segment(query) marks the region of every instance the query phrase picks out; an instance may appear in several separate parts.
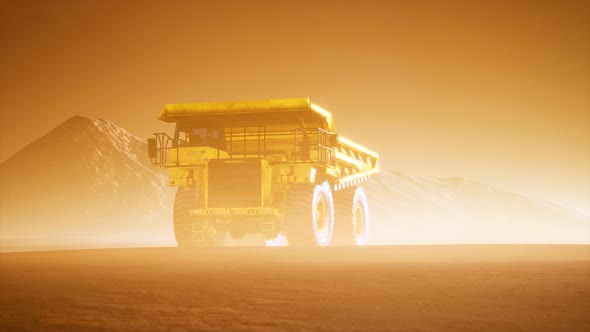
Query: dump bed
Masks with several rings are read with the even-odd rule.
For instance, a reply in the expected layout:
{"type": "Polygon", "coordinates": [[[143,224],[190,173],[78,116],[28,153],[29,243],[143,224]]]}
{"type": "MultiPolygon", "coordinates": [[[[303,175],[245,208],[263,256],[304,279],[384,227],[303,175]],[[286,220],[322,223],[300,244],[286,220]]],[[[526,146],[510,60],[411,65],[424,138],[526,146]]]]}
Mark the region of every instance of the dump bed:
{"type": "Polygon", "coordinates": [[[159,119],[166,122],[176,122],[188,119],[201,119],[211,121],[217,120],[226,123],[253,122],[251,121],[262,119],[266,122],[274,120],[278,123],[287,123],[291,120],[296,123],[302,120],[325,122],[323,128],[334,133],[334,127],[331,113],[318,106],[311,103],[309,98],[295,98],[293,99],[280,99],[247,101],[225,102],[188,103],[178,104],[167,104],[161,112],[159,119]]]}

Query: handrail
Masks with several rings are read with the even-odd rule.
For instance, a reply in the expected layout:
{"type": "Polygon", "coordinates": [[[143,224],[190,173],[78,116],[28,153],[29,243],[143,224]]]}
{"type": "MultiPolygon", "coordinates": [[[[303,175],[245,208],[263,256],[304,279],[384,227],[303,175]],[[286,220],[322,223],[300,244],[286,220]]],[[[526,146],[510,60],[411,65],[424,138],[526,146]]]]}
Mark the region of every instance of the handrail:
{"type": "MultiPolygon", "coordinates": [[[[290,131],[268,132],[264,126],[248,126],[244,127],[230,127],[225,129],[225,149],[217,149],[217,159],[227,158],[232,159],[265,158],[270,154],[277,154],[268,149],[278,142],[292,147],[283,151],[288,162],[315,162],[332,167],[336,166],[336,148],[331,145],[331,138],[334,134],[320,128],[300,128],[290,131]],[[222,157],[218,151],[227,151],[226,157],[222,157]],[[317,156],[312,158],[311,151],[317,151],[317,156]]],[[[178,166],[182,164],[180,151],[182,147],[182,141],[175,142],[173,138],[164,133],[154,133],[156,140],[156,157],[152,159],[152,163],[167,167],[178,166]],[[175,163],[168,163],[170,150],[177,155],[175,163]]]]}
{"type": "MultiPolygon", "coordinates": [[[[168,155],[168,151],[172,148],[174,139],[165,133],[154,133],[156,141],[156,156],[151,159],[152,164],[163,165],[167,164],[168,155]]],[[[178,164],[178,157],[177,162],[178,164]]]]}

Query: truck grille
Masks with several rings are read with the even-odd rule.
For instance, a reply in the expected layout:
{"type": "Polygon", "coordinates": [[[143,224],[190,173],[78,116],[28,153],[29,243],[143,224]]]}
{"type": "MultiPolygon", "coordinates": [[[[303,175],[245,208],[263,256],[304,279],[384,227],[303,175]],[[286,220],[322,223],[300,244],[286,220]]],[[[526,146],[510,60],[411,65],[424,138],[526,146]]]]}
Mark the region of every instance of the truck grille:
{"type": "Polygon", "coordinates": [[[260,160],[242,160],[238,162],[219,160],[212,160],[209,162],[208,195],[208,208],[215,208],[250,207],[257,207],[261,206],[261,164],[260,160]]]}

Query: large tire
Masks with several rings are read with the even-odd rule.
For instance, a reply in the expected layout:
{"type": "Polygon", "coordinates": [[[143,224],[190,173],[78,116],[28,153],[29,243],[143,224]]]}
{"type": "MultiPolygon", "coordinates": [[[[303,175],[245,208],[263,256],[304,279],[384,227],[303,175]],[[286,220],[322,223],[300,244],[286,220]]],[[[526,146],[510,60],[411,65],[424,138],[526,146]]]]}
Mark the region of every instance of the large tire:
{"type": "Polygon", "coordinates": [[[336,220],[334,234],[334,243],[338,245],[367,245],[369,240],[370,222],[368,204],[366,195],[362,187],[354,187],[344,189],[336,193],[335,198],[335,216],[336,220]]]}
{"type": "Polygon", "coordinates": [[[326,181],[320,185],[301,183],[292,184],[287,192],[285,204],[285,227],[287,239],[289,245],[300,246],[326,246],[330,244],[334,227],[334,208],[332,194],[329,183],[326,181]]]}
{"type": "Polygon", "coordinates": [[[333,238],[333,244],[335,245],[350,246],[355,244],[353,233],[352,218],[351,208],[352,209],[355,191],[356,187],[347,187],[349,188],[342,189],[334,193],[335,217],[335,226],[333,238]]]}
{"type": "Polygon", "coordinates": [[[193,247],[206,247],[223,245],[223,241],[225,237],[225,233],[217,230],[215,226],[203,220],[190,216],[190,210],[196,206],[198,198],[198,194],[195,186],[179,187],[175,196],[173,220],[175,236],[178,247],[182,248],[193,247]]]}

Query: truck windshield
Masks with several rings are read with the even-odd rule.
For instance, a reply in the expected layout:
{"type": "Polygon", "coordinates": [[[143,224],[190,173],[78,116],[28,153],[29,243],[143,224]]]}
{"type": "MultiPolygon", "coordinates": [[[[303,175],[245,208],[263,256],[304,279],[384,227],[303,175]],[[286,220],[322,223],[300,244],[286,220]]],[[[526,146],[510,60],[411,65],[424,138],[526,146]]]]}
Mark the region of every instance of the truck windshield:
{"type": "Polygon", "coordinates": [[[226,150],[225,137],[223,128],[213,127],[206,127],[186,125],[182,125],[178,124],[175,136],[175,140],[176,145],[181,147],[186,146],[206,146],[224,150],[226,150]]]}

